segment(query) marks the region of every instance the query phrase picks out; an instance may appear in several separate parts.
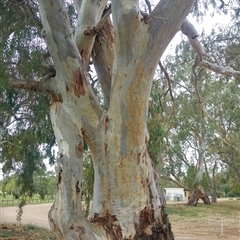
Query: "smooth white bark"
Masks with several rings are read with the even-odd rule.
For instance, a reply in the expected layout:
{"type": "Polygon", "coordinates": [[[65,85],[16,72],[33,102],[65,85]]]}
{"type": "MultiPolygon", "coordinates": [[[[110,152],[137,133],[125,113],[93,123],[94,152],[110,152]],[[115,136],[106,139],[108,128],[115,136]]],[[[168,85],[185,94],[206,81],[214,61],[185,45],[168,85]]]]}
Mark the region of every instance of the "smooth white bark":
{"type": "MultiPolygon", "coordinates": [[[[112,1],[113,24],[114,34],[101,34],[105,42],[102,46],[106,47],[107,37],[111,37],[111,49],[104,49],[100,52],[103,60],[107,58],[107,53],[111,53],[110,74],[104,69],[102,79],[106,73],[109,79],[108,88],[108,96],[110,96],[109,109],[104,111],[96,99],[88,80],[86,69],[95,39],[94,28],[100,20],[106,1],[77,1],[79,15],[77,27],[73,38],[66,10],[61,0],[40,0],[40,11],[44,29],[42,33],[46,41],[52,58],[56,67],[56,91],[60,97],[52,100],[51,111],[51,118],[59,149],[59,154],[57,170],[59,189],[55,204],[52,208],[49,217],[52,229],[56,232],[58,239],[137,239],[141,237],[156,239],[173,239],[169,223],[164,211],[163,204],[156,187],[151,160],[148,154],[146,144],[146,123],[148,107],[148,102],[154,71],[160,57],[185,18],[194,1],[174,1],[164,0],[159,3],[150,18],[148,24],[143,21],[139,10],[138,1],[112,1]],[[89,146],[94,164],[94,194],[90,222],[85,218],[81,209],[83,138],[89,146]]],[[[95,62],[100,66],[99,60],[95,62]]]]}

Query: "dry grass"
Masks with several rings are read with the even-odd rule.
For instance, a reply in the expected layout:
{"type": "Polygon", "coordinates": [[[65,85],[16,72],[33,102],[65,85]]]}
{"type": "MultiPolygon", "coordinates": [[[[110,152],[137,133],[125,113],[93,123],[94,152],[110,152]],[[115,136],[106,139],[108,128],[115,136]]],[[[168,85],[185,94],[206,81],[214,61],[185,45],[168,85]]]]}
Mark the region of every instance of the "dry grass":
{"type": "Polygon", "coordinates": [[[205,205],[201,203],[196,207],[190,207],[183,204],[172,204],[167,206],[167,212],[169,216],[170,221],[172,225],[173,231],[176,235],[179,234],[187,234],[195,236],[202,236],[202,239],[219,239],[225,237],[228,239],[240,240],[240,201],[236,200],[228,200],[226,201],[221,201],[217,204],[205,205]]]}
{"type": "Polygon", "coordinates": [[[33,225],[28,225],[20,227],[15,226],[17,225],[7,224],[8,225],[5,224],[1,226],[0,231],[0,239],[7,240],[51,240],[55,240],[55,238],[52,232],[43,228],[40,228],[33,225]]]}

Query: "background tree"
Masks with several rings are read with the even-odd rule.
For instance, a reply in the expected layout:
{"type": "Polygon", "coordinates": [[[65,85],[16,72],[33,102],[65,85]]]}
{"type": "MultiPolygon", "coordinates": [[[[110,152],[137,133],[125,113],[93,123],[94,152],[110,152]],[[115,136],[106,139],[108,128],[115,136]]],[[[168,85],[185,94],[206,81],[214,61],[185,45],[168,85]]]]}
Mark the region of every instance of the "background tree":
{"type": "MultiPolygon", "coordinates": [[[[205,191],[212,196],[212,201],[216,203],[216,187],[215,176],[218,170],[221,166],[221,162],[226,161],[219,154],[226,146],[230,146],[230,142],[223,143],[225,137],[221,139],[221,132],[229,132],[232,130],[238,135],[238,130],[231,127],[235,125],[239,118],[230,118],[230,116],[238,115],[239,111],[238,109],[239,101],[234,95],[229,92],[228,86],[233,84],[238,92],[238,76],[235,77],[235,81],[230,77],[226,78],[220,77],[199,69],[198,76],[194,72],[191,76],[191,72],[193,53],[188,42],[184,41],[177,46],[175,56],[168,56],[164,64],[161,68],[163,74],[159,77],[157,85],[155,85],[150,102],[149,114],[150,144],[150,151],[155,153],[161,152],[165,157],[164,167],[162,171],[162,178],[171,181],[181,187],[188,188],[183,182],[186,171],[193,163],[198,165],[198,175],[201,179],[203,173],[209,184],[205,184],[205,191]],[[160,121],[162,126],[169,123],[170,129],[166,137],[163,133],[157,139],[161,146],[156,141],[151,145],[152,135],[157,136],[160,121]],[[171,119],[174,119],[174,114],[178,116],[176,121],[171,127],[171,119]],[[157,117],[152,115],[156,112],[160,113],[157,117]],[[151,146],[160,146],[161,150],[157,149],[151,146]],[[227,92],[227,95],[221,95],[222,91],[227,92]],[[219,140],[221,146],[216,150],[219,140]],[[231,84],[225,84],[230,78],[231,84]],[[167,121],[164,121],[164,116],[168,116],[167,121]],[[230,109],[234,109],[234,112],[229,113],[230,109]],[[228,100],[224,101],[226,96],[228,96],[228,100]],[[198,81],[193,80],[196,76],[198,81]],[[227,124],[229,129],[225,130],[227,124]],[[161,90],[165,87],[165,92],[161,90]]],[[[204,45],[208,53],[208,59],[221,65],[230,65],[237,70],[238,63],[239,49],[234,41],[238,41],[238,36],[234,25],[227,31],[221,30],[221,34],[218,34],[217,30],[213,31],[210,36],[204,36],[204,45]],[[234,57],[226,57],[230,53],[231,45],[234,49],[234,57]],[[217,51],[219,56],[214,56],[217,51]]],[[[236,166],[236,161],[228,161],[236,166]]],[[[235,153],[231,156],[235,157],[239,154],[235,153]]],[[[195,185],[199,181],[193,181],[195,185]]]]}
{"type": "Polygon", "coordinates": [[[18,199],[21,194],[21,189],[19,185],[17,185],[17,179],[15,175],[11,175],[9,178],[5,178],[5,179],[1,181],[1,190],[3,194],[3,196],[8,195],[12,195],[13,197],[13,199],[18,199]]]}
{"type": "Polygon", "coordinates": [[[55,173],[52,171],[47,171],[46,173],[44,172],[40,173],[42,174],[35,175],[33,180],[34,182],[33,186],[34,188],[34,193],[39,195],[42,200],[44,200],[46,195],[51,196],[52,198],[56,195],[57,191],[57,181],[55,173]]]}
{"type": "MultiPolygon", "coordinates": [[[[43,50],[41,45],[42,41],[38,37],[39,31],[42,27],[39,17],[37,15],[38,4],[33,1],[1,1],[0,6],[1,16],[0,25],[2,30],[0,46],[1,58],[0,77],[1,75],[0,90],[1,94],[0,101],[1,105],[0,114],[0,160],[2,171],[5,176],[15,173],[16,182],[21,190],[20,195],[28,193],[30,197],[34,192],[34,174],[38,174],[45,169],[44,158],[49,158],[52,164],[55,160],[51,149],[55,143],[55,141],[48,112],[49,104],[49,97],[45,94],[36,94],[35,92],[17,91],[10,88],[8,83],[9,77],[14,75],[28,78],[29,77],[36,78],[38,74],[43,74],[46,68],[42,65],[43,63],[41,51],[43,50]]],[[[48,69],[51,66],[46,65],[48,69]]]]}

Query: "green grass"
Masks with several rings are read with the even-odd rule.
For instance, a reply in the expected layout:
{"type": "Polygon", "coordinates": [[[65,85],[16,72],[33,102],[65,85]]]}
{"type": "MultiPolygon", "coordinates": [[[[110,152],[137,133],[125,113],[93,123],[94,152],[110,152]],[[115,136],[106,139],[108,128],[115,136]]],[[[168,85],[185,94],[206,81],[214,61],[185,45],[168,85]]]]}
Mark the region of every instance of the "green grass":
{"type": "Polygon", "coordinates": [[[37,230],[38,228],[38,230],[42,229],[37,226],[30,224],[29,224],[25,226],[27,228],[25,229],[32,230],[37,230]]]}
{"type": "Polygon", "coordinates": [[[20,227],[15,224],[4,224],[4,229],[0,229],[0,239],[14,240],[18,239],[37,240],[35,239],[44,240],[54,240],[56,239],[53,234],[52,232],[47,229],[43,228],[38,228],[40,227],[31,224],[25,225],[23,225],[20,227]]]}
{"type": "Polygon", "coordinates": [[[219,203],[215,204],[207,205],[200,203],[199,203],[197,207],[185,206],[187,205],[181,204],[171,204],[167,205],[166,211],[169,216],[171,217],[175,217],[183,219],[183,218],[192,219],[202,218],[207,217],[210,215],[214,215],[219,217],[226,216],[235,216],[236,214],[240,214],[240,201],[234,200],[232,201],[225,201],[223,202],[219,201],[219,203]]]}
{"type": "MultiPolygon", "coordinates": [[[[0,196],[0,205],[1,207],[8,206],[18,206],[18,204],[19,204],[21,200],[19,199],[15,199],[11,196],[9,195],[5,195],[7,196],[0,196]]],[[[31,204],[49,203],[53,202],[52,196],[46,196],[44,200],[41,200],[39,196],[33,196],[31,202],[31,204]]],[[[27,203],[28,205],[28,202],[27,203]]]]}
{"type": "Polygon", "coordinates": [[[0,233],[0,238],[11,237],[12,236],[12,232],[4,230],[1,230],[0,233]]]}

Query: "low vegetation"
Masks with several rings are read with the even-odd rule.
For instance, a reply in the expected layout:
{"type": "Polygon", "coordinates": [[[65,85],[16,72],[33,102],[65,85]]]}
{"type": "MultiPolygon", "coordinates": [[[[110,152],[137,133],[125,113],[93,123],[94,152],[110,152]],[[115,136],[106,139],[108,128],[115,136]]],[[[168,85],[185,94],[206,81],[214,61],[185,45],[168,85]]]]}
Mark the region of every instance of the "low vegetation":
{"type": "Polygon", "coordinates": [[[181,219],[185,218],[192,219],[196,217],[200,219],[201,218],[206,218],[210,216],[223,217],[230,216],[234,216],[236,215],[236,211],[240,211],[240,201],[236,200],[230,200],[226,201],[221,201],[217,204],[205,205],[207,204],[199,203],[197,207],[191,207],[187,206],[184,204],[171,204],[167,206],[167,212],[170,218],[177,219],[181,218],[181,219]]]}
{"type": "Polygon", "coordinates": [[[39,228],[33,225],[28,225],[20,227],[18,227],[15,225],[2,225],[0,231],[0,239],[9,240],[26,240],[24,239],[33,240],[37,240],[35,239],[42,240],[54,240],[55,238],[52,232],[43,228],[39,228]]]}

